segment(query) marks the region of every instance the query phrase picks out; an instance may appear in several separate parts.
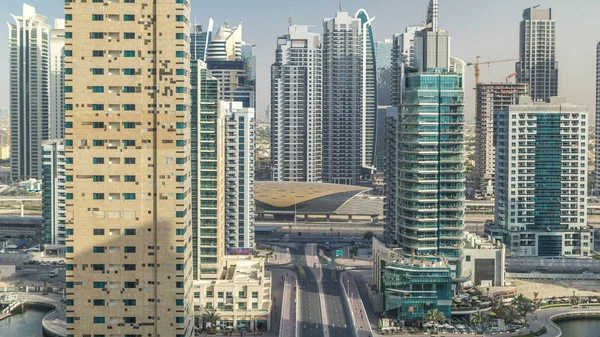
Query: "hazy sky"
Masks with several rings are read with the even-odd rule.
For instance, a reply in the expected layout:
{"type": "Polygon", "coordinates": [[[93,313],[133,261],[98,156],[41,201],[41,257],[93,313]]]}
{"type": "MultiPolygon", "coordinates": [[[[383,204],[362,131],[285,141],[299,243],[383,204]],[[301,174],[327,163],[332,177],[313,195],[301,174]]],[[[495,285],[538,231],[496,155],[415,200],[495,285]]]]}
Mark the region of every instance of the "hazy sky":
{"type": "MultiPolygon", "coordinates": [[[[452,55],[467,61],[474,61],[479,54],[483,61],[518,57],[518,30],[523,8],[540,4],[553,9],[553,17],[557,22],[557,59],[559,63],[559,95],[567,96],[571,103],[587,104],[592,111],[595,104],[595,72],[596,42],[600,37],[600,0],[440,0],[440,27],[450,31],[452,55]]],[[[257,59],[257,113],[262,116],[269,102],[270,65],[273,61],[277,36],[287,33],[288,16],[290,12],[294,23],[313,25],[313,31],[322,33],[323,18],[333,17],[339,6],[339,0],[192,0],[192,21],[207,23],[210,16],[214,19],[216,28],[226,20],[232,25],[237,25],[242,19],[244,40],[256,44],[255,51],[257,59]]],[[[422,23],[429,0],[343,0],[342,7],[353,14],[360,8],[366,9],[370,16],[374,16],[373,31],[376,40],[382,40],[403,31],[405,26],[422,23]]],[[[0,107],[8,106],[8,29],[4,25],[4,34],[0,34],[0,44],[4,50],[0,54],[0,68],[5,76],[0,76],[0,107]]],[[[63,0],[28,0],[28,4],[35,6],[39,13],[48,17],[48,22],[53,24],[54,18],[63,17],[63,0]]],[[[482,81],[503,81],[506,76],[514,71],[514,63],[510,62],[481,67],[482,81]]],[[[467,117],[472,119],[474,107],[474,88],[473,68],[467,70],[466,87],[467,117]]],[[[19,15],[22,11],[22,0],[2,0],[4,21],[13,21],[9,13],[19,15]]]]}

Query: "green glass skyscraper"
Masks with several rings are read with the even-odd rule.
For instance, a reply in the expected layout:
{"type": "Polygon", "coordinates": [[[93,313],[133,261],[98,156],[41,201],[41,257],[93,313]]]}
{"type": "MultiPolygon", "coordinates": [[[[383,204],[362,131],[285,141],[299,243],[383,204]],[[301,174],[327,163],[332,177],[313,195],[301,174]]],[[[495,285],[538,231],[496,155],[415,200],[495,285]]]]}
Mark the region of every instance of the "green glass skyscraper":
{"type": "Polygon", "coordinates": [[[217,79],[212,77],[204,61],[191,61],[191,108],[190,127],[191,131],[192,203],[192,228],[194,269],[193,274],[195,279],[204,278],[216,278],[219,270],[219,264],[224,253],[223,233],[224,229],[224,186],[222,182],[224,175],[224,158],[219,159],[218,150],[222,144],[223,131],[219,132],[219,128],[223,127],[223,117],[218,107],[219,91],[219,84],[217,79]]]}
{"type": "Polygon", "coordinates": [[[415,33],[414,67],[405,67],[402,78],[401,98],[396,129],[396,164],[395,177],[391,177],[393,195],[387,195],[386,208],[395,205],[395,222],[386,224],[386,239],[389,244],[401,246],[406,253],[425,254],[438,254],[446,257],[451,264],[459,265],[464,223],[465,179],[464,174],[464,150],[463,75],[465,63],[450,56],[450,38],[448,32],[439,28],[437,22],[437,0],[431,0],[426,28],[415,33]]]}

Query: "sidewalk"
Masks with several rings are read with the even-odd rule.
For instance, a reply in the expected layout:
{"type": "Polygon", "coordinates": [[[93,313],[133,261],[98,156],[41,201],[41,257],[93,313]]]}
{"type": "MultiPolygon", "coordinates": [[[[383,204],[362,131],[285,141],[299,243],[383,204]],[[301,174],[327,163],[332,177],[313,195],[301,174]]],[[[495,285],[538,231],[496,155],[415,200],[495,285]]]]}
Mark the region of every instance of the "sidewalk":
{"type": "Polygon", "coordinates": [[[274,246],[273,253],[272,257],[269,258],[268,263],[274,265],[281,265],[286,264],[291,262],[291,255],[286,247],[274,246]]]}
{"type": "Polygon", "coordinates": [[[281,327],[278,336],[283,337],[296,337],[296,327],[297,323],[296,312],[297,302],[296,294],[297,290],[295,277],[291,276],[287,276],[285,280],[282,303],[281,314],[281,327]]]}
{"type": "Polygon", "coordinates": [[[347,295],[349,299],[351,316],[356,332],[355,337],[371,337],[372,333],[370,323],[358,289],[354,279],[349,273],[342,273],[341,276],[342,284],[346,287],[347,295]]]}

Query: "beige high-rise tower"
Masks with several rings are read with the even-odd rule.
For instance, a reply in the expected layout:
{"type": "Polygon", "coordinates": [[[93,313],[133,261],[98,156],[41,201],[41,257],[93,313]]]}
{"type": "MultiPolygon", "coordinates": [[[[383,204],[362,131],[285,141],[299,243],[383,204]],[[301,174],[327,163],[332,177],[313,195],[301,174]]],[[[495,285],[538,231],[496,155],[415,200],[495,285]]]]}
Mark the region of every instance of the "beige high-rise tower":
{"type": "Polygon", "coordinates": [[[190,157],[189,8],[189,0],[106,0],[102,1],[65,1],[65,138],[67,213],[67,328],[70,336],[166,336],[187,337],[193,335],[191,221],[190,157]]]}

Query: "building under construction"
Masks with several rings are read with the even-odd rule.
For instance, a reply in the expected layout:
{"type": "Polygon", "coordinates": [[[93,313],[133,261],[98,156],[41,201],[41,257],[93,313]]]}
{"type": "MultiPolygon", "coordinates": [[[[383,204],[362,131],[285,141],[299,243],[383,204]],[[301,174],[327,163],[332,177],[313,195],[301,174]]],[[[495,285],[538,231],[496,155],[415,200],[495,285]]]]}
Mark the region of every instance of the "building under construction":
{"type": "Polygon", "coordinates": [[[485,197],[493,195],[494,187],[495,158],[494,119],[494,113],[499,110],[504,109],[515,103],[518,96],[528,94],[527,84],[523,83],[478,83],[476,86],[476,158],[475,173],[476,195],[485,197]]]}

